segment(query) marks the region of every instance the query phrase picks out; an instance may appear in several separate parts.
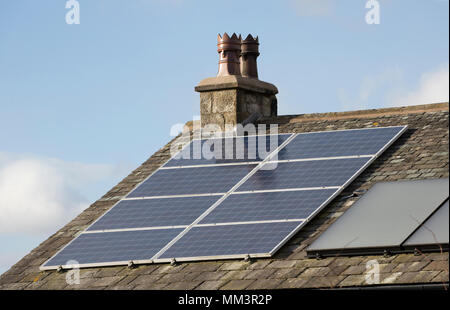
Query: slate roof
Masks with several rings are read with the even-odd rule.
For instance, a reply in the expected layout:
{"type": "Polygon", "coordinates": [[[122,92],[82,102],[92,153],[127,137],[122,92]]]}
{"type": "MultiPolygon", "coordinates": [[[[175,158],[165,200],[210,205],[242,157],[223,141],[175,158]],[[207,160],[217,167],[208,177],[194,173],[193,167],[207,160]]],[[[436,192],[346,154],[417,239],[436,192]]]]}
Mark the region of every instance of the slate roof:
{"type": "Polygon", "coordinates": [[[81,269],[81,284],[69,285],[65,282],[66,272],[40,271],[39,266],[102,214],[170,157],[170,142],[158,151],[117,185],[73,220],[28,254],[0,277],[0,289],[257,289],[358,287],[368,285],[365,281],[366,262],[375,259],[380,263],[380,285],[441,283],[448,286],[449,276],[449,257],[447,252],[412,254],[401,254],[389,256],[373,256],[331,257],[323,259],[307,258],[305,249],[311,242],[359,198],[342,199],[358,189],[369,189],[375,182],[402,180],[443,178],[449,176],[449,128],[448,103],[335,113],[308,114],[277,117],[263,120],[264,123],[278,123],[280,132],[302,132],[373,127],[380,126],[409,125],[408,129],[396,142],[315,218],[309,223],[271,258],[251,261],[233,260],[182,263],[175,266],[168,264],[142,265],[131,269],[125,266],[81,269]]]}

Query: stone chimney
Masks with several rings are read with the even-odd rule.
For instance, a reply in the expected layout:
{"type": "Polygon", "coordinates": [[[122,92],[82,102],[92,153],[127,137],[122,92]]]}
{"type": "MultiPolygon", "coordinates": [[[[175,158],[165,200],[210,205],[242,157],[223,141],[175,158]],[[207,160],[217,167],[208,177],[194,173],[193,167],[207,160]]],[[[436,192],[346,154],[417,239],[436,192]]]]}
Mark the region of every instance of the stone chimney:
{"type": "Polygon", "coordinates": [[[231,37],[225,32],[224,36],[218,35],[219,70],[217,76],[204,79],[194,89],[200,93],[200,101],[201,123],[202,127],[208,124],[218,124],[223,131],[226,124],[233,126],[247,120],[251,116],[259,115],[265,117],[277,115],[277,100],[275,95],[278,91],[275,85],[258,80],[257,63],[257,58],[259,55],[259,44],[258,37],[254,38],[252,35],[248,35],[244,41],[234,33],[231,37]]]}

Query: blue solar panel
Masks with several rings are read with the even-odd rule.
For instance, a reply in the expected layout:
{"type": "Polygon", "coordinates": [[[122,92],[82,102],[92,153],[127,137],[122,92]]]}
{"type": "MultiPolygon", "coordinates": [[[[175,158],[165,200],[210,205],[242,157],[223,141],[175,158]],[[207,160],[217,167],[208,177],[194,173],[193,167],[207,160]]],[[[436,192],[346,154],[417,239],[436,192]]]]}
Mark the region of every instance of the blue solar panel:
{"type": "Polygon", "coordinates": [[[130,197],[144,197],[157,196],[180,195],[189,195],[209,193],[224,193],[231,189],[236,184],[257,165],[241,165],[203,167],[187,168],[177,168],[173,169],[159,170],[127,196],[130,197]]]}
{"type": "Polygon", "coordinates": [[[254,162],[261,161],[266,158],[269,153],[273,151],[291,136],[291,134],[284,134],[282,135],[248,136],[244,137],[206,139],[193,141],[178,154],[165,164],[165,167],[200,165],[245,162],[254,162]],[[205,149],[209,151],[206,153],[201,151],[205,149]],[[262,151],[259,151],[260,146],[262,151]],[[213,156],[212,159],[208,157],[213,156]],[[197,148],[196,152],[193,151],[197,148]]]}
{"type": "Polygon", "coordinates": [[[272,170],[259,170],[254,174],[243,184],[236,190],[237,192],[244,191],[298,188],[321,187],[341,186],[369,161],[372,158],[352,158],[349,159],[315,160],[311,161],[291,162],[285,162],[277,163],[276,167],[272,170]]]}
{"type": "Polygon", "coordinates": [[[210,256],[231,255],[260,254],[268,254],[290,233],[302,223],[300,222],[276,222],[274,223],[242,224],[236,225],[209,226],[203,227],[194,227],[185,235],[176,242],[166,251],[158,258],[206,257],[210,256]]]}
{"type": "Polygon", "coordinates": [[[200,224],[251,221],[278,220],[289,219],[306,219],[337,191],[337,189],[325,189],[323,190],[309,190],[276,192],[270,192],[246,194],[234,194],[229,196],[200,222],[200,224]]]}
{"type": "Polygon", "coordinates": [[[182,229],[158,229],[154,230],[128,231],[81,234],[57,255],[47,262],[44,266],[54,266],[65,265],[69,260],[74,260],[81,264],[88,264],[108,262],[117,262],[135,260],[145,260],[150,259],[165,245],[182,231],[182,229]]]}
{"type": "MultiPolygon", "coordinates": [[[[91,265],[121,263],[133,260],[149,260],[169,244],[184,229],[131,230],[138,228],[175,226],[188,226],[186,234],[158,258],[165,259],[174,257],[178,259],[229,256],[260,254],[269,255],[305,220],[326,204],[331,198],[342,190],[342,186],[365,167],[372,157],[313,160],[307,159],[355,155],[369,155],[377,153],[399,134],[404,127],[383,128],[319,133],[300,134],[290,141],[278,156],[279,160],[302,159],[301,161],[267,163],[220,203],[197,224],[208,209],[248,175],[258,165],[247,163],[251,161],[261,161],[266,155],[252,159],[248,151],[252,146],[248,137],[243,140],[243,158],[224,159],[171,160],[132,191],[126,198],[137,198],[122,200],[90,227],[87,231],[115,229],[122,229],[115,232],[83,233],[45,264],[43,269],[52,269],[73,259],[82,264],[91,265]],[[241,223],[258,221],[277,221],[268,223],[241,223]],[[180,166],[207,165],[200,167],[180,168],[180,166]],[[221,163],[236,163],[240,164],[216,166],[221,163]],[[330,189],[307,189],[311,188],[334,187],[330,189]],[[181,194],[185,197],[170,197],[181,194]],[[206,227],[200,224],[213,224],[206,227]],[[255,193],[251,191],[268,191],[255,193]],[[299,221],[282,221],[286,219],[299,221]]],[[[277,147],[292,135],[280,135],[276,142],[277,147]]],[[[237,140],[231,139],[235,145],[237,140]]]]}
{"type": "Polygon", "coordinates": [[[403,125],[398,127],[391,127],[364,129],[358,130],[336,131],[316,132],[301,134],[297,135],[294,139],[277,154],[278,160],[299,159],[327,157],[347,156],[356,155],[371,155],[376,153],[404,128],[403,125]]]}
{"type": "Polygon", "coordinates": [[[122,200],[113,208],[90,227],[88,231],[111,229],[119,229],[145,227],[171,226],[184,225],[189,225],[197,218],[217,201],[222,196],[202,196],[198,197],[172,198],[150,199],[122,200]]]}

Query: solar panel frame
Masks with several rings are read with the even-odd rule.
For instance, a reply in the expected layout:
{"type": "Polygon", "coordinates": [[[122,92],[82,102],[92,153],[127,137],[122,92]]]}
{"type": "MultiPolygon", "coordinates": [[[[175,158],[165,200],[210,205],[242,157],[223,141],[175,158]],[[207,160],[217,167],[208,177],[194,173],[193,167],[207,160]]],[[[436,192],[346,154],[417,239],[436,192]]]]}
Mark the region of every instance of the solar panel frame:
{"type": "MultiPolygon", "coordinates": [[[[294,227],[301,225],[302,221],[300,220],[292,220],[286,221],[269,221],[243,222],[227,224],[221,224],[217,225],[211,224],[197,225],[192,227],[192,229],[179,240],[179,242],[174,244],[174,247],[179,246],[184,242],[183,238],[189,238],[190,233],[195,234],[201,230],[205,230],[208,236],[213,235],[215,230],[222,230],[222,236],[228,236],[228,234],[224,234],[223,230],[233,230],[229,233],[235,233],[241,229],[259,230],[263,229],[263,233],[267,233],[267,229],[271,226],[278,228],[285,225],[287,226],[294,227]]],[[[208,260],[222,259],[227,258],[244,258],[248,256],[255,258],[269,257],[273,255],[275,246],[276,248],[279,243],[273,243],[268,251],[248,252],[241,251],[241,253],[237,254],[202,255],[200,256],[175,256],[176,261],[208,260]]],[[[160,263],[172,261],[173,257],[171,256],[156,258],[154,261],[160,263]]],[[[238,241],[242,242],[244,240],[239,239],[239,233],[233,238],[227,238],[223,240],[229,243],[230,239],[232,243],[238,241]]],[[[289,233],[287,235],[283,233],[282,236],[274,236],[278,239],[283,239],[290,238],[292,233],[292,229],[288,228],[289,233]]],[[[201,239],[202,245],[207,245],[205,240],[207,237],[201,239]]],[[[223,243],[216,243],[215,247],[221,248],[223,243]]],[[[259,238],[254,236],[249,235],[246,239],[255,238],[259,238]]],[[[255,248],[262,246],[255,244],[255,248]]],[[[244,237],[247,235],[240,235],[244,237]]]]}
{"type": "MultiPolygon", "coordinates": [[[[318,208],[313,212],[293,230],[276,246],[272,250],[268,256],[259,256],[262,254],[232,255],[212,257],[209,259],[237,259],[247,257],[270,257],[275,253],[291,238],[300,230],[338,195],[360,174],[390,146],[407,130],[406,124],[398,133],[394,136],[356,172],[332,195],[318,208]]],[[[268,156],[260,162],[246,175],[205,212],[195,221],[184,229],[181,233],[166,245],[163,249],[148,260],[133,261],[133,263],[139,264],[143,264],[163,262],[168,262],[172,260],[164,258],[159,258],[161,255],[193,227],[195,227],[200,221],[217,207],[226,197],[232,193],[255,173],[268,161],[277,153],[292,141],[298,134],[292,134],[268,156]]],[[[68,246],[78,238],[74,238],[43,264],[39,267],[42,270],[58,269],[61,266],[45,266],[49,261],[55,257],[68,246]]],[[[110,266],[125,265],[130,262],[121,261],[123,262],[111,262],[87,264],[74,267],[91,267],[110,266]]],[[[158,171],[162,169],[166,163],[172,159],[171,156],[165,163],[154,171],[147,177],[143,180],[131,191],[126,195],[127,197],[137,188],[158,171]]],[[[119,203],[123,199],[120,199],[109,209],[101,216],[92,223],[82,234],[86,232],[88,228],[99,220],[119,203]]],[[[196,260],[205,260],[210,258],[202,257],[189,258],[189,261],[196,260]]],[[[248,162],[236,163],[237,165],[242,164],[248,164],[248,162]]],[[[224,164],[212,164],[211,166],[219,166],[224,164]]],[[[259,192],[271,192],[271,190],[263,190],[259,192]]],[[[178,261],[182,261],[184,258],[177,258],[178,261]]],[[[202,196],[200,195],[184,195],[187,196],[202,196]]],[[[177,154],[182,151],[186,144],[177,154]]],[[[70,266],[62,266],[64,267],[73,268],[70,266]]],[[[310,161],[315,159],[306,159],[310,161]]],[[[295,188],[287,190],[296,190],[295,188]]],[[[353,130],[361,130],[359,129],[350,129],[353,130]]],[[[400,127],[398,126],[390,126],[393,127],[400,127]]]]}
{"type": "Polygon", "coordinates": [[[243,163],[245,164],[222,166],[210,165],[198,167],[199,166],[192,166],[184,168],[175,168],[161,169],[154,174],[153,177],[148,179],[132,192],[127,195],[126,198],[153,197],[195,196],[208,194],[213,195],[222,195],[230,190],[238,182],[255,168],[257,164],[253,164],[243,163]]]}
{"type": "MultiPolygon", "coordinates": [[[[333,188],[342,186],[345,182],[350,177],[362,167],[366,166],[366,163],[373,157],[358,157],[354,158],[324,159],[319,160],[276,162],[278,168],[271,170],[266,170],[260,169],[250,178],[235,191],[237,192],[262,192],[265,190],[299,188],[333,188]]],[[[268,162],[262,167],[269,166],[275,162],[268,162]]]]}
{"type": "Polygon", "coordinates": [[[99,267],[105,266],[109,266],[128,265],[131,261],[134,264],[144,264],[153,263],[153,260],[151,258],[147,259],[131,259],[116,261],[92,262],[88,263],[68,264],[67,263],[74,260],[67,261],[66,263],[66,264],[46,265],[53,260],[79,240],[78,237],[88,235],[104,235],[112,233],[119,233],[123,232],[125,233],[157,231],[171,231],[175,232],[183,230],[179,228],[157,228],[159,229],[139,230],[122,230],[103,232],[84,232],[74,238],[69,242],[54,255],[46,261],[40,266],[40,270],[51,270],[59,268],[67,269],[76,268],[99,267]]]}
{"type": "Polygon", "coordinates": [[[119,203],[100,219],[90,226],[86,231],[110,231],[110,230],[159,227],[176,227],[187,226],[219,199],[223,195],[204,195],[206,196],[183,197],[158,198],[146,199],[122,199],[119,203]]]}
{"type": "MultiPolygon", "coordinates": [[[[358,131],[363,133],[369,139],[373,140],[369,142],[379,141],[386,136],[392,136],[391,132],[400,132],[404,126],[390,126],[386,127],[379,127],[363,128],[343,130],[333,130],[312,132],[300,133],[282,150],[277,155],[277,161],[303,160],[307,160],[315,158],[340,158],[351,157],[357,155],[370,155],[374,154],[373,152],[361,151],[356,151],[360,146],[349,146],[353,147],[353,151],[349,151],[348,147],[343,150],[345,151],[340,150],[339,139],[344,140],[354,138],[361,140],[361,138],[356,134],[358,131]],[[314,146],[309,152],[302,151],[293,156],[284,153],[287,149],[292,148],[293,150],[302,149],[305,144],[314,146]],[[321,146],[323,149],[324,145],[323,140],[327,143],[332,143],[335,148],[328,146],[325,148],[328,155],[316,152],[316,156],[309,153],[315,151],[314,147],[321,146]],[[383,136],[376,135],[372,137],[369,135],[370,131],[383,131],[388,132],[383,136]],[[321,136],[329,139],[320,139],[321,136]],[[328,141],[332,138],[335,140],[328,141]]],[[[371,145],[372,149],[380,150],[372,145],[371,145]]]]}
{"type": "Polygon", "coordinates": [[[336,188],[328,189],[302,190],[293,190],[249,193],[234,192],[230,195],[218,206],[201,221],[200,224],[205,224],[239,222],[272,221],[278,220],[280,221],[292,219],[301,219],[305,218],[314,210],[324,202],[338,189],[336,188]],[[282,201],[275,209],[272,204],[282,201]]]}
{"type": "MultiPolygon", "coordinates": [[[[266,158],[260,158],[256,151],[256,158],[252,159],[248,158],[236,159],[219,159],[225,162],[211,162],[217,159],[207,159],[203,158],[197,159],[191,159],[195,162],[191,164],[182,164],[186,163],[186,159],[179,159],[181,164],[174,164],[171,162],[176,162],[174,158],[180,154],[185,151],[186,148],[194,146],[193,145],[195,141],[200,141],[201,147],[203,150],[204,142],[211,140],[222,140],[222,149],[222,151],[225,146],[223,140],[228,139],[233,139],[233,153],[235,157],[236,145],[236,139],[243,139],[243,145],[248,145],[249,138],[255,138],[255,146],[258,151],[258,145],[260,137],[265,137],[267,144],[267,139],[274,135],[278,136],[278,140],[277,147],[281,145],[288,139],[294,135],[290,133],[282,133],[278,134],[256,135],[245,136],[227,137],[214,137],[207,139],[193,139],[188,143],[175,155],[167,162],[160,169],[175,168],[179,168],[198,167],[209,166],[236,165],[248,163],[257,164],[264,160],[266,158]]],[[[191,155],[193,155],[192,147],[188,153],[191,155]]],[[[266,157],[270,156],[274,150],[272,150],[266,157]]],[[[244,154],[249,155],[245,151],[244,154]]],[[[267,146],[266,149],[267,152],[267,146]]]]}

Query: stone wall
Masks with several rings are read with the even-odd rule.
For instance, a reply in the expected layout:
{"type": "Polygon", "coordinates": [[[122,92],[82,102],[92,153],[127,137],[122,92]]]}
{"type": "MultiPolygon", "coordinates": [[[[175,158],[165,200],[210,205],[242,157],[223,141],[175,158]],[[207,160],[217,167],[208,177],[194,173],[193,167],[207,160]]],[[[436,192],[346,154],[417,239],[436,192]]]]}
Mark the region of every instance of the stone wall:
{"type": "Polygon", "coordinates": [[[200,101],[201,121],[202,127],[208,124],[217,124],[223,129],[225,128],[225,124],[235,125],[242,122],[253,113],[257,112],[266,117],[277,116],[277,100],[275,95],[257,93],[242,89],[227,89],[229,90],[208,91],[200,94],[200,101]]]}
{"type": "Polygon", "coordinates": [[[277,99],[275,95],[270,94],[266,94],[255,92],[250,91],[243,89],[238,89],[237,99],[238,103],[237,110],[237,121],[241,122],[247,118],[253,113],[257,112],[266,117],[270,117],[277,116],[277,99]]]}
{"type": "Polygon", "coordinates": [[[229,124],[236,125],[237,105],[237,99],[238,89],[229,89],[227,90],[209,91],[200,93],[200,101],[201,123],[202,127],[208,124],[216,124],[220,126],[222,130],[225,128],[225,124],[229,124]]]}

